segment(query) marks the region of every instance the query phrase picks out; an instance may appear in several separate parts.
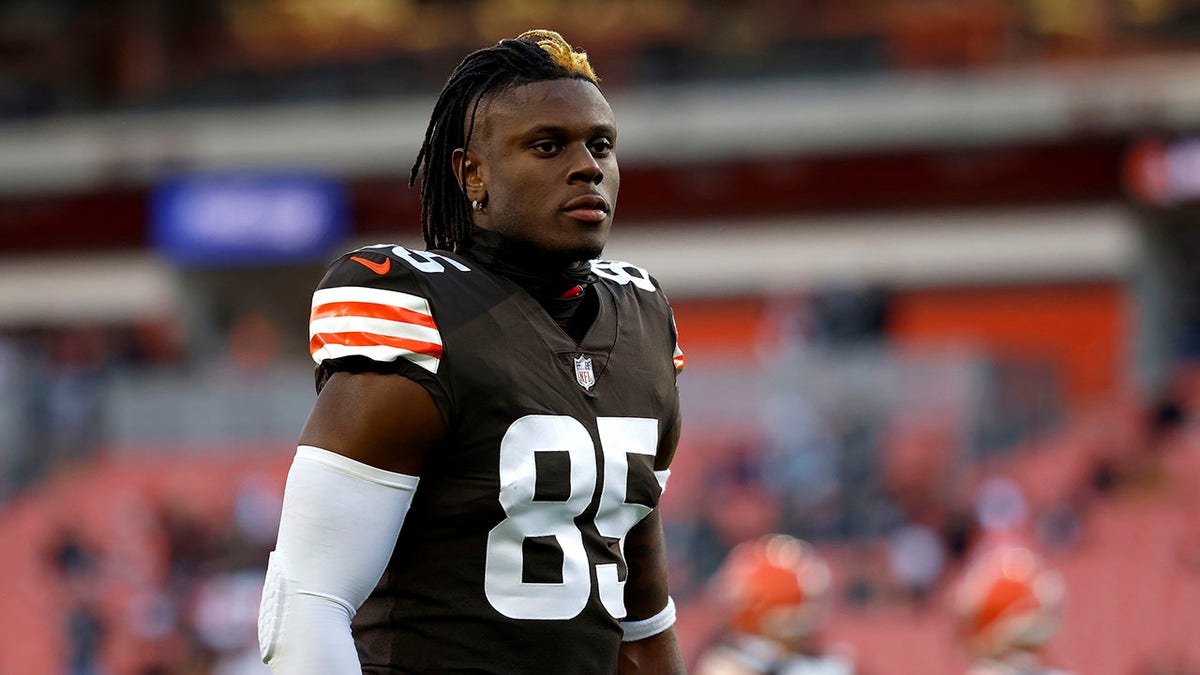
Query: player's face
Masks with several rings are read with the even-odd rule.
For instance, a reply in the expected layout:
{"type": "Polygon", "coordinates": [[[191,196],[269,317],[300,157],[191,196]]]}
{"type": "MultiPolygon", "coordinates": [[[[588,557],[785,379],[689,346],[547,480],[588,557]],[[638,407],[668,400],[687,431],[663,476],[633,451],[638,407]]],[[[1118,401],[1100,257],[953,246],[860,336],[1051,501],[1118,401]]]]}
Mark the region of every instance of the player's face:
{"type": "Polygon", "coordinates": [[[584,260],[598,257],[608,239],[617,197],[620,176],[615,153],[616,127],[612,109],[600,91],[590,82],[573,79],[559,79],[528,84],[505,91],[481,105],[477,126],[478,147],[473,139],[472,155],[479,148],[478,174],[486,193],[486,211],[476,215],[476,223],[511,238],[531,243],[550,254],[570,260],[584,260]]]}

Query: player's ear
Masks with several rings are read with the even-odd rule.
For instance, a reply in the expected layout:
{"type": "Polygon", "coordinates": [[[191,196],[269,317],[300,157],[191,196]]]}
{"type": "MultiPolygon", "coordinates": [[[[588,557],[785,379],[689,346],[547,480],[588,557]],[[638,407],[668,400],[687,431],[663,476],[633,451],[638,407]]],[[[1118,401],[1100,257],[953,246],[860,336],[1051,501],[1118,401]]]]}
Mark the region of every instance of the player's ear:
{"type": "Polygon", "coordinates": [[[487,195],[485,173],[478,156],[472,152],[466,152],[461,147],[453,151],[451,161],[454,172],[459,185],[463,187],[468,199],[483,201],[487,195]]]}

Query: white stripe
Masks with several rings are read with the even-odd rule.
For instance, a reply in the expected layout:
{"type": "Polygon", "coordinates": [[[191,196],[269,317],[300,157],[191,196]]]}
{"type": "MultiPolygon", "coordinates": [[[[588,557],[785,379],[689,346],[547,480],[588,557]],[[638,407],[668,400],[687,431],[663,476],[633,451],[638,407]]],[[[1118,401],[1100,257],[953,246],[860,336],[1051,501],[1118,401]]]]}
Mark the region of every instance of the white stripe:
{"type": "Polygon", "coordinates": [[[363,302],[404,308],[427,315],[432,316],[432,312],[426,299],[420,296],[402,292],[353,286],[346,286],[316,290],[313,296],[312,308],[325,304],[343,302],[363,302]]]}
{"type": "Polygon", "coordinates": [[[318,365],[327,359],[333,359],[351,356],[363,356],[379,362],[392,362],[402,357],[436,375],[440,359],[429,355],[416,353],[406,349],[383,345],[361,346],[353,346],[337,344],[326,344],[312,353],[313,359],[318,365]]]}
{"type": "Polygon", "coordinates": [[[310,322],[309,335],[310,339],[318,333],[337,333],[360,332],[385,336],[417,340],[442,345],[440,333],[435,329],[424,326],[393,320],[347,316],[323,318],[310,322]]]}
{"type": "Polygon", "coordinates": [[[683,353],[680,347],[676,343],[675,349],[673,354],[673,358],[683,356],[683,353]]]}

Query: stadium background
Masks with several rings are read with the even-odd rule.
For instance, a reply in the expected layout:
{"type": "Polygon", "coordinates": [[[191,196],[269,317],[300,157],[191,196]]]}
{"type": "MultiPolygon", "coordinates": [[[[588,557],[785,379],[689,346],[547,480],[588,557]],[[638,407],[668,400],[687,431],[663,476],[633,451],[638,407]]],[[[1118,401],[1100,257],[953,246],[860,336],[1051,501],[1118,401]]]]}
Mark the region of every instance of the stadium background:
{"type": "Polygon", "coordinates": [[[1200,124],[1200,3],[1193,0],[615,0],[611,2],[358,0],[1,0],[0,13],[0,500],[0,673],[261,673],[253,628],[266,551],[272,546],[283,475],[314,392],[305,346],[306,303],[328,259],[361,243],[417,243],[417,194],[405,182],[434,97],[449,70],[469,50],[533,26],[553,27],[590,52],[621,125],[622,196],[608,255],[650,268],[671,294],[689,367],[681,379],[686,428],[664,507],[683,649],[691,660],[720,628],[707,581],[733,543],[773,530],[811,539],[833,564],[837,591],[828,637],[852,646],[865,673],[947,675],[965,668],[948,607],[948,590],[978,542],[1007,537],[1032,544],[1066,575],[1066,622],[1048,650],[1055,662],[1085,675],[1180,675],[1200,672],[1200,376],[1193,365],[1200,356],[1200,143],[1189,136],[1200,124]]]}

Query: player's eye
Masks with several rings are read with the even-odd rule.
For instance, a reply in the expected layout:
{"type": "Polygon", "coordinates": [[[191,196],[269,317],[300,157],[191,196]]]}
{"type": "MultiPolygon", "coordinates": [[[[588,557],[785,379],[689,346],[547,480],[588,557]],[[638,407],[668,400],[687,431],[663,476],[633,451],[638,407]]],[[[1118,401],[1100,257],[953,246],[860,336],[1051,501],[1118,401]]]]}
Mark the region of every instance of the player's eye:
{"type": "Polygon", "coordinates": [[[607,138],[598,138],[591,142],[590,147],[593,154],[597,156],[607,156],[614,148],[613,142],[607,138]]]}
{"type": "Polygon", "coordinates": [[[549,140],[544,140],[531,145],[532,149],[542,154],[548,155],[556,153],[561,147],[557,141],[549,140]]]}

